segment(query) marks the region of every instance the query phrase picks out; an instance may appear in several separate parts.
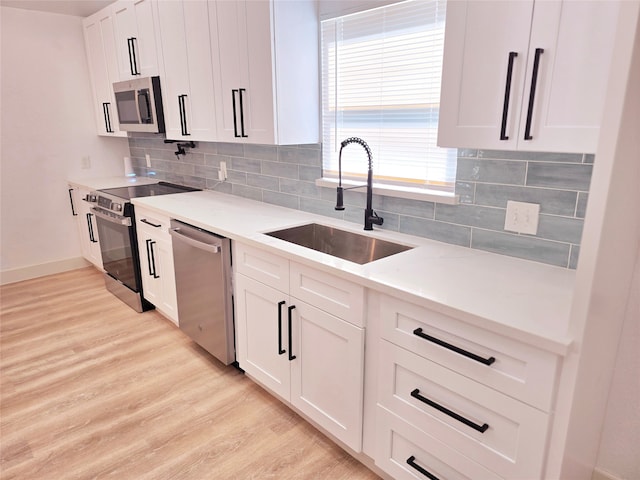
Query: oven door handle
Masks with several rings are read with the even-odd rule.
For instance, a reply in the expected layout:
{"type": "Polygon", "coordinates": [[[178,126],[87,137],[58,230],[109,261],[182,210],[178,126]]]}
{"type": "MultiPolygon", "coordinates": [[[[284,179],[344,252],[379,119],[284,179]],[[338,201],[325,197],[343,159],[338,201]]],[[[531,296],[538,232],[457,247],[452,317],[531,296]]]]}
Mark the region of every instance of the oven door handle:
{"type": "Polygon", "coordinates": [[[121,225],[130,226],[132,225],[131,218],[123,216],[113,214],[113,215],[103,212],[102,210],[92,206],[91,210],[96,216],[96,217],[107,221],[113,223],[121,225]]]}
{"type": "Polygon", "coordinates": [[[176,227],[168,230],[170,235],[177,240],[181,241],[190,245],[196,248],[207,251],[213,253],[221,253],[221,246],[219,245],[204,243],[187,235],[180,227],[176,227]]]}

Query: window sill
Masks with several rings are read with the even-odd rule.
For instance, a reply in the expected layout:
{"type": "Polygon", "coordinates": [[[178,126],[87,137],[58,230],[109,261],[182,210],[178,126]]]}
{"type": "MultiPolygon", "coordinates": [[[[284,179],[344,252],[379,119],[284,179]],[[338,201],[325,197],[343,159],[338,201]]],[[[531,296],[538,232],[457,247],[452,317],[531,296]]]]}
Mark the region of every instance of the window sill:
{"type": "MultiPolygon", "coordinates": [[[[437,191],[406,187],[382,185],[373,183],[373,193],[378,195],[416,200],[427,201],[444,204],[455,205],[459,203],[459,196],[451,193],[441,192],[437,191]]],[[[338,179],[319,178],[315,182],[316,185],[322,187],[336,188],[338,184],[338,179]]],[[[362,185],[364,190],[366,184],[349,180],[343,180],[342,183],[344,187],[358,186],[362,185]]]]}

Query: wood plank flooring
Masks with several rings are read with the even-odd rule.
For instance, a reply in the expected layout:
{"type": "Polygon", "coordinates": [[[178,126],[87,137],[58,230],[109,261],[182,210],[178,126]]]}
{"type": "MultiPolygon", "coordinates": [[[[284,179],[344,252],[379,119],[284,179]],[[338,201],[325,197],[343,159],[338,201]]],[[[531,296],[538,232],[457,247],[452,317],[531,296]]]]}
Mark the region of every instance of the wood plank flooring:
{"type": "Polygon", "coordinates": [[[176,327],[157,312],[136,313],[105,290],[102,275],[91,267],[0,287],[0,457],[1,480],[121,479],[374,479],[378,477],[330,441],[325,436],[233,367],[225,367],[193,343],[176,327]]]}

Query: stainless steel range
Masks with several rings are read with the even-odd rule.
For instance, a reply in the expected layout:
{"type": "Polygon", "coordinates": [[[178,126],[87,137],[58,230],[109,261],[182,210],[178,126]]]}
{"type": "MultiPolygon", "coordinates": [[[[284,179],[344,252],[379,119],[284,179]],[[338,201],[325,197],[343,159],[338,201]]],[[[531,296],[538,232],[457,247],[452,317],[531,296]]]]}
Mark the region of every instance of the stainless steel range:
{"type": "Polygon", "coordinates": [[[143,297],[139,255],[137,244],[134,207],[130,200],[134,198],[198,191],[198,189],[164,182],[154,184],[129,186],[99,190],[90,194],[88,199],[95,204],[91,209],[96,217],[101,252],[105,274],[105,282],[107,289],[138,312],[146,311],[155,307],[143,297]]]}

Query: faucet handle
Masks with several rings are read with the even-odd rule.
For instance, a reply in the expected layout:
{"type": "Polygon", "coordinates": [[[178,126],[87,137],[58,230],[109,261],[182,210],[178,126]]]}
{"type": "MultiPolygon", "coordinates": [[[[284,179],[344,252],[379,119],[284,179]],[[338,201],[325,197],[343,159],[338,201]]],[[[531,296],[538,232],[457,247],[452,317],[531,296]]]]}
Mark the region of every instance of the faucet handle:
{"type": "Polygon", "coordinates": [[[335,210],[341,211],[345,209],[343,201],[343,197],[344,189],[342,186],[338,186],[337,189],[337,194],[335,210]]]}

